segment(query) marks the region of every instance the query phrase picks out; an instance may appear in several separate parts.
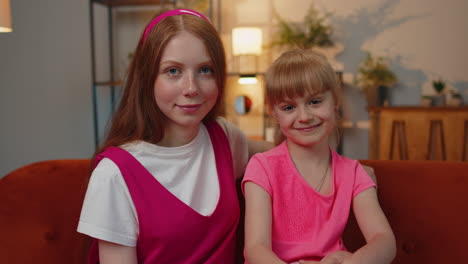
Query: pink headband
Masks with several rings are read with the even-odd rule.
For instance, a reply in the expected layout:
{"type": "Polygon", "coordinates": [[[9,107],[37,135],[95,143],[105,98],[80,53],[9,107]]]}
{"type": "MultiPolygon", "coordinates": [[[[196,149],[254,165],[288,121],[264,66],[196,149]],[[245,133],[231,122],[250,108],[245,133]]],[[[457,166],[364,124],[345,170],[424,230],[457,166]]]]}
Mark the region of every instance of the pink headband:
{"type": "Polygon", "coordinates": [[[163,13],[152,20],[148,25],[145,30],[143,37],[145,41],[150,32],[154,27],[157,24],[162,20],[167,17],[178,15],[192,15],[197,16],[207,21],[209,21],[205,16],[198,12],[193,10],[185,9],[174,9],[176,10],[171,10],[163,13]]]}

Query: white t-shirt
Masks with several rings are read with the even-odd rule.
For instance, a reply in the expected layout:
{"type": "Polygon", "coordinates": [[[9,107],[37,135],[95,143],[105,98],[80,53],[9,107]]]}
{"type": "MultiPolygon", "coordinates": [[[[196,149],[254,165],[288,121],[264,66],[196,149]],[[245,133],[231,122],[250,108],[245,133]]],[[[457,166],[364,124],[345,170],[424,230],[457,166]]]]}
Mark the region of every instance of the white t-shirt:
{"type": "MultiPolygon", "coordinates": [[[[219,197],[219,186],[214,153],[208,131],[204,125],[200,125],[198,134],[190,143],[177,147],[163,147],[142,141],[134,142],[120,146],[132,155],[168,190],[180,200],[202,215],[210,215],[216,207],[219,197]]],[[[82,209],[77,231],[95,238],[127,246],[136,246],[139,231],[136,210],[128,189],[117,165],[105,157],[94,170],[91,176],[82,209]]],[[[246,137],[239,129],[222,118],[218,118],[218,122],[227,134],[233,158],[234,176],[239,179],[243,173],[248,160],[248,150],[246,137]]]]}

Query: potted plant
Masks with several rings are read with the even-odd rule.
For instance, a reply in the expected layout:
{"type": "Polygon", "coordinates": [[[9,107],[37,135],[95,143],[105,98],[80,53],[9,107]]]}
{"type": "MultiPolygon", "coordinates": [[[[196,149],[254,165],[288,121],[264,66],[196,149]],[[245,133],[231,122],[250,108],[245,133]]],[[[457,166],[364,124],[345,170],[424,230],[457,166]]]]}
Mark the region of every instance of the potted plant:
{"type": "Polygon", "coordinates": [[[326,18],[331,14],[326,14],[322,17],[318,11],[312,4],[309,9],[302,23],[292,23],[286,21],[277,14],[275,15],[279,22],[279,28],[270,46],[277,46],[289,48],[301,48],[324,47],[331,47],[335,44],[331,38],[333,31],[333,27],[325,22],[326,18]]]}
{"type": "Polygon", "coordinates": [[[425,95],[421,96],[421,105],[425,107],[428,107],[432,105],[432,97],[428,95],[425,95]]]}
{"type": "Polygon", "coordinates": [[[397,77],[390,69],[383,57],[375,57],[370,54],[372,53],[367,53],[365,60],[361,63],[359,68],[357,77],[354,83],[365,91],[368,101],[368,107],[382,106],[388,102],[388,88],[394,85],[397,81],[397,77]]]}
{"type": "Polygon", "coordinates": [[[276,12],[275,16],[278,21],[278,29],[275,33],[269,47],[280,47],[280,53],[285,49],[299,48],[306,49],[312,49],[324,55],[332,66],[337,72],[342,72],[343,68],[343,64],[335,60],[336,55],[344,50],[343,44],[335,42],[332,37],[334,30],[333,26],[327,23],[327,18],[332,14],[328,12],[323,14],[311,4],[302,22],[289,22],[281,18],[276,12]]]}
{"type": "Polygon", "coordinates": [[[450,92],[450,96],[448,102],[447,100],[447,105],[452,106],[458,106],[462,105],[462,98],[461,94],[455,91],[451,90],[450,92]]]}
{"type": "Polygon", "coordinates": [[[436,93],[436,94],[433,98],[433,104],[436,106],[444,106],[446,103],[445,96],[443,93],[445,89],[446,85],[445,81],[444,81],[440,78],[436,80],[434,80],[432,81],[432,85],[436,93]]]}
{"type": "Polygon", "coordinates": [[[432,81],[433,88],[435,89],[438,94],[441,94],[443,91],[445,87],[445,82],[443,80],[440,79],[432,81]]]}

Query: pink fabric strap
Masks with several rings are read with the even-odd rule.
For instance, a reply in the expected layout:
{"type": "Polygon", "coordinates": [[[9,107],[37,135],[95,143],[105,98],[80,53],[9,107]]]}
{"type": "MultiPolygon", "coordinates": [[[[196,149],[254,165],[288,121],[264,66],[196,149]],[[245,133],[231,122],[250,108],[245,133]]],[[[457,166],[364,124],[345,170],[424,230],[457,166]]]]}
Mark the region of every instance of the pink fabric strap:
{"type": "Polygon", "coordinates": [[[204,15],[196,11],[188,9],[174,9],[176,10],[171,10],[163,13],[152,20],[148,25],[145,30],[143,38],[145,41],[150,32],[154,27],[157,24],[162,20],[167,17],[178,15],[192,15],[197,16],[207,21],[209,21],[204,15]]]}

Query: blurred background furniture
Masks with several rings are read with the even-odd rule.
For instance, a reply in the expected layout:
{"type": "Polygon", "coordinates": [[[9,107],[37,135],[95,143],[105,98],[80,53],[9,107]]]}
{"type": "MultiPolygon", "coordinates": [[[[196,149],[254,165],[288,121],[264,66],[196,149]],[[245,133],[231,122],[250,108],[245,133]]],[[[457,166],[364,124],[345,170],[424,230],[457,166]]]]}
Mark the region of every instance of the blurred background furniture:
{"type": "Polygon", "coordinates": [[[369,108],[370,118],[371,123],[370,130],[370,159],[393,160],[393,159],[406,160],[435,160],[466,161],[467,137],[466,123],[468,120],[468,106],[461,106],[457,107],[381,107],[369,108]]]}
{"type": "MultiPolygon", "coordinates": [[[[77,233],[76,229],[87,184],[91,165],[90,160],[51,160],[31,164],[15,170],[0,180],[0,263],[17,264],[80,264],[85,263],[90,240],[87,236],[77,233]]],[[[393,264],[409,264],[419,263],[432,264],[465,262],[468,257],[465,240],[468,235],[468,212],[467,208],[468,194],[468,163],[448,161],[401,161],[368,160],[360,162],[374,168],[378,183],[378,194],[381,205],[394,231],[397,242],[397,255],[393,264]]],[[[351,250],[355,250],[364,244],[364,240],[352,215],[344,235],[345,245],[351,250]]],[[[237,263],[242,263],[243,226],[242,222],[239,227],[238,254],[237,263]]]]}

